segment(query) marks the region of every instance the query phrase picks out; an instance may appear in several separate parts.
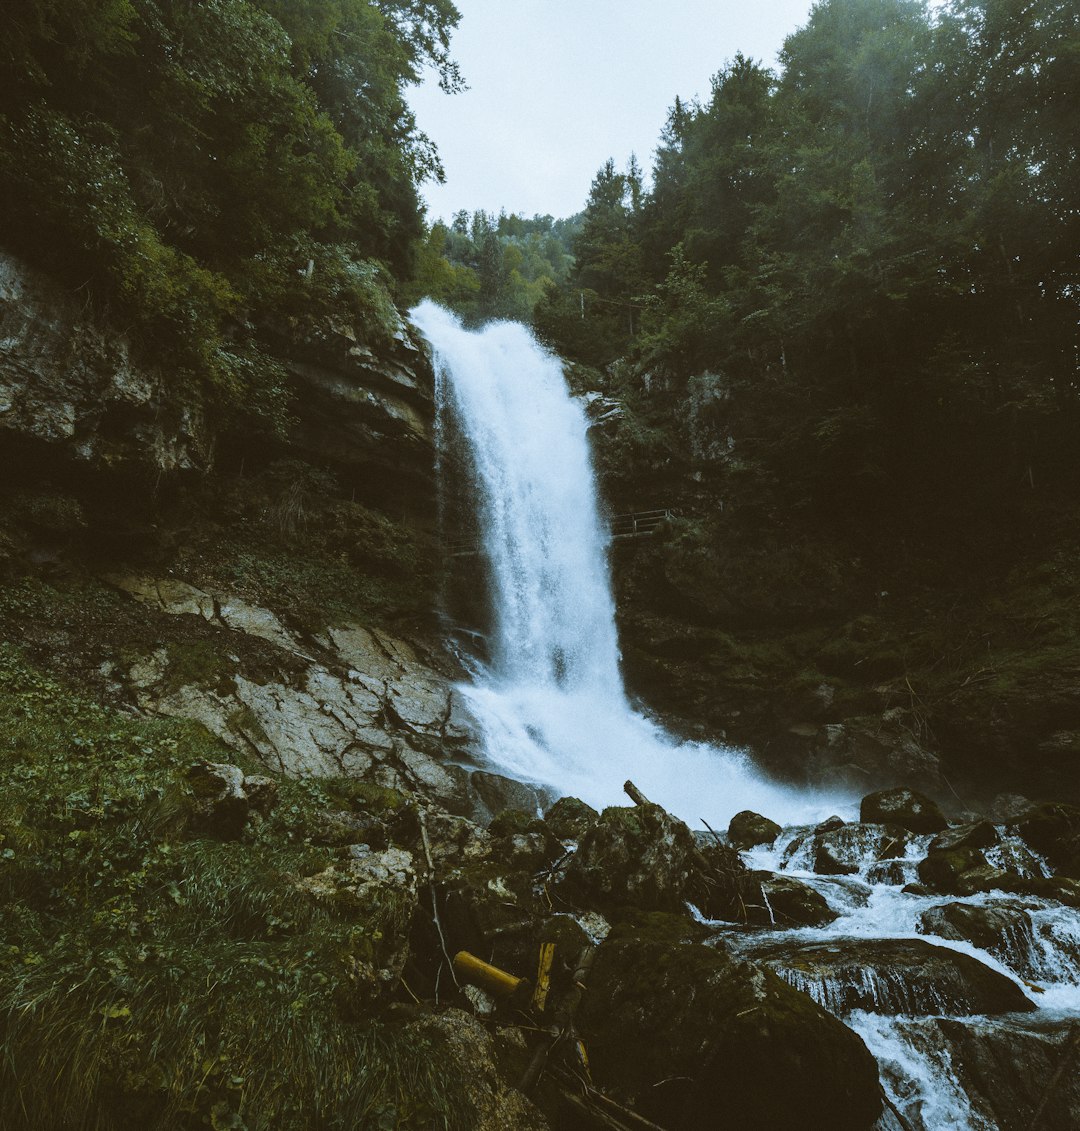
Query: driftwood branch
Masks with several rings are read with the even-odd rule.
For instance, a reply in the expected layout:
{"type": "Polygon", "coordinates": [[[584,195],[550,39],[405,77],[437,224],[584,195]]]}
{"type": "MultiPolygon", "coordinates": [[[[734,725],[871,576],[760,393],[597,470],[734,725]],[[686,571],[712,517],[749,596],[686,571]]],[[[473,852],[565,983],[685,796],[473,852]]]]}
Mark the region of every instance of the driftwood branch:
{"type": "Polygon", "coordinates": [[[442,953],[456,985],[460,991],[461,987],[450,956],[438,911],[435,877],[435,870],[424,810],[417,810],[423,848],[428,868],[429,878],[429,889],[431,901],[433,921],[439,937],[442,953]]]}

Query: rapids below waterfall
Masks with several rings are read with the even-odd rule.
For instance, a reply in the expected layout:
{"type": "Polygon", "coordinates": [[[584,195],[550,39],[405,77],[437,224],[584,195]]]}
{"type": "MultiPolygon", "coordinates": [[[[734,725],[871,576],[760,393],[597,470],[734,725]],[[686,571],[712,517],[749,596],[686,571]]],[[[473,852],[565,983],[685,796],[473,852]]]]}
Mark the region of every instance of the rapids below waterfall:
{"type": "MultiPolygon", "coordinates": [[[[743,854],[750,868],[799,880],[821,894],[836,917],[826,927],[756,928],[714,922],[715,942],[734,954],[765,964],[848,1023],[877,1057],[888,1102],[880,1131],[952,1131],[1067,1127],[1045,1107],[1044,1092],[1062,1089],[1059,1067],[1071,1056],[1080,1009],[1080,912],[1048,899],[990,891],[971,896],[932,895],[910,890],[931,838],[909,836],[894,856],[881,859],[881,827],[853,824],[833,842],[847,875],[817,875],[812,850],[815,822],[832,813],[855,818],[855,798],[796,790],[767,779],[743,751],[676,740],[631,704],[623,687],[607,558],[608,538],[592,469],[585,411],[569,392],[561,367],[521,326],[502,322],[469,332],[450,314],[427,301],[411,313],[435,353],[439,436],[459,438],[474,497],[480,545],[488,571],[493,626],[488,658],[473,664],[473,681],[461,689],[480,725],[489,762],[509,776],[578,797],[596,807],[625,803],[621,787],[628,777],[650,798],[698,829],[702,818],[721,829],[738,810],[751,809],[787,826],[774,844],[743,854]],[[981,915],[1001,931],[982,945],[936,933],[949,915],[981,915]]],[[[1008,874],[1047,876],[1045,863],[1001,827],[987,861],[1008,874]]]]}

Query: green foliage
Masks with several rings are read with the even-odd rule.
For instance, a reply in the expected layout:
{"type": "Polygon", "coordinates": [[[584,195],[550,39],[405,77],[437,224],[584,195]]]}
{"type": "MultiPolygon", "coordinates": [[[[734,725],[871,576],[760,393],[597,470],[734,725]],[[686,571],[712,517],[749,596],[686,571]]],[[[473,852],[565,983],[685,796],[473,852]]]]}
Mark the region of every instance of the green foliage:
{"type": "Polygon", "coordinates": [[[86,292],[113,320],[130,329],[154,360],[245,413],[250,402],[263,426],[279,432],[286,417],[280,375],[265,359],[279,319],[329,318],[379,338],[395,323],[386,272],[407,272],[421,227],[417,183],[440,172],[430,143],[417,131],[403,91],[430,62],[451,90],[461,85],[447,47],[459,14],[448,0],[416,2],[217,0],[192,5],[171,0],[110,0],[106,3],[21,0],[0,12],[0,239],[86,292]]]}
{"type": "Polygon", "coordinates": [[[282,1128],[338,1127],[467,1128],[473,1118],[462,1080],[445,1074],[432,1038],[371,1020],[351,1021],[342,1012],[351,961],[377,961],[390,932],[401,929],[400,908],[391,900],[358,910],[306,897],[295,888],[295,878],[325,869],[332,850],[312,848],[307,834],[328,796],[318,784],[281,781],[279,804],[270,818],[252,824],[243,841],[177,840],[170,808],[182,794],[182,770],[196,759],[235,760],[200,728],[190,723],[133,720],[87,701],[27,665],[14,648],[0,648],[0,711],[6,720],[0,778],[0,1123],[8,1127],[143,1128],[225,1127],[282,1128]]]}
{"type": "Polygon", "coordinates": [[[578,219],[554,221],[550,216],[536,216],[529,220],[516,214],[501,213],[497,218],[481,211],[458,214],[450,228],[441,222],[432,225],[418,255],[416,271],[409,288],[410,302],[427,296],[457,313],[470,325],[497,318],[528,321],[547,287],[566,281],[572,260],[569,247],[578,219]]]}
{"type": "Polygon", "coordinates": [[[735,455],[729,459],[720,444],[697,445],[697,458],[724,472],[730,485],[756,477],[758,501],[768,509],[816,515],[851,530],[878,531],[884,521],[916,538],[1025,509],[1025,490],[1071,492],[1080,480],[1080,386],[1076,374],[1080,318],[1080,235],[1075,142],[1080,15],[1062,0],[1021,5],[965,0],[930,7],[919,0],[823,0],[785,44],[778,75],[739,55],[716,74],[708,101],[675,102],[657,152],[651,192],[635,193],[635,172],[618,173],[609,161],[596,176],[574,245],[575,265],[564,286],[550,286],[533,314],[540,334],[559,351],[601,369],[624,354],[644,373],[660,376],[694,430],[700,420],[689,378],[706,370],[725,375],[724,421],[735,455]]]}

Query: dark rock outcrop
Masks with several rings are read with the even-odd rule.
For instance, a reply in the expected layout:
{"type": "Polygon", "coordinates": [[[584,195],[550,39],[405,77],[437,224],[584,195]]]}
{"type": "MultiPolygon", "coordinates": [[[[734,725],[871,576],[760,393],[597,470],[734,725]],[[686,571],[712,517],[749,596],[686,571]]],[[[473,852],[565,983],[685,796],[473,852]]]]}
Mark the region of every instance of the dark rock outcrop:
{"type": "Polygon", "coordinates": [[[630,933],[611,935],[598,949],[580,1021],[595,1073],[646,1116],[671,1131],[727,1125],[750,1131],[792,1126],[814,1131],[866,1131],[880,1112],[876,1065],[858,1036],[770,972],[731,959],[702,945],[630,933]]]}
{"type": "Polygon", "coordinates": [[[746,850],[759,845],[772,844],[781,831],[781,825],[759,814],[749,810],[744,810],[732,817],[728,829],[728,839],[732,846],[739,850],[746,850]]]}
{"type": "Polygon", "coordinates": [[[860,809],[860,821],[894,825],[914,833],[936,833],[946,828],[948,823],[937,804],[926,796],[908,788],[896,788],[873,793],[863,798],[860,809]]]}

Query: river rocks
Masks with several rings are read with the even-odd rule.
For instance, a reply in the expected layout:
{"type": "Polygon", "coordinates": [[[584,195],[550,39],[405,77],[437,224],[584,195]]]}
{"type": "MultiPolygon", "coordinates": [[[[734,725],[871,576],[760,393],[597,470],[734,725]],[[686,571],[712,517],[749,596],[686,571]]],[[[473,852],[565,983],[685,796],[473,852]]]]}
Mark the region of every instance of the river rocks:
{"type": "Polygon", "coordinates": [[[855,875],[870,861],[890,860],[903,856],[908,837],[901,828],[868,823],[830,824],[823,832],[818,829],[796,836],[785,850],[783,864],[784,868],[797,868],[815,872],[822,875],[855,875]]]}
{"type": "Polygon", "coordinates": [[[781,831],[781,825],[753,811],[744,810],[732,817],[728,829],[728,839],[732,846],[739,850],[747,850],[756,846],[772,844],[781,831]]]}
{"type": "Polygon", "coordinates": [[[948,823],[937,804],[927,797],[908,788],[897,788],[874,793],[863,798],[860,810],[860,821],[894,825],[914,833],[936,833],[946,828],[948,823]]]}
{"type": "Polygon", "coordinates": [[[866,1131],[880,1111],[876,1064],[854,1033],[770,972],[731,960],[711,948],[662,937],[633,937],[632,931],[614,932],[598,949],[580,1015],[580,1028],[589,1050],[594,1077],[633,1105],[637,1111],[672,1131],[725,1125],[751,1131],[788,1127],[817,1131],[866,1131]]]}
{"type": "Polygon", "coordinates": [[[966,1014],[973,1013],[993,1014],[1014,1011],[1029,1011],[1035,1008],[1014,982],[968,955],[913,939],[862,940],[845,939],[801,945],[796,941],[755,946],[750,953],[834,1013],[844,1014],[853,1010],[908,1015],[948,1013],[966,1014]]]}
{"type": "Polygon", "coordinates": [[[991,954],[1019,974],[1030,977],[1036,973],[1032,965],[1032,956],[1035,944],[1031,914],[1021,903],[999,903],[991,905],[977,905],[962,903],[950,903],[930,908],[921,915],[918,925],[919,932],[948,940],[965,941],[991,954]]]}
{"type": "Polygon", "coordinates": [[[562,841],[579,842],[599,819],[599,814],[589,805],[575,797],[562,797],[544,813],[544,821],[554,834],[562,841]]]}
{"type": "Polygon", "coordinates": [[[994,825],[989,820],[983,820],[974,823],[952,827],[936,835],[929,845],[929,852],[946,852],[961,849],[986,849],[998,843],[999,835],[994,825]]]}
{"type": "Polygon", "coordinates": [[[1032,809],[1016,822],[1015,830],[1028,845],[1047,859],[1056,872],[1071,878],[1080,879],[1080,807],[1069,805],[1047,803],[1032,809]]]}
{"type": "Polygon", "coordinates": [[[838,916],[829,906],[823,895],[808,884],[788,876],[760,871],[751,874],[760,885],[763,893],[762,916],[754,921],[782,928],[802,926],[820,927],[834,921],[838,916]]]}
{"type": "Polygon", "coordinates": [[[1080,1025],[1068,1021],[994,1022],[942,1019],[935,1021],[948,1051],[948,1061],[977,1113],[991,1126],[1007,1131],[1073,1131],[1080,1123],[1080,1072],[1076,1071],[1080,1052],[1080,1025]]]}

